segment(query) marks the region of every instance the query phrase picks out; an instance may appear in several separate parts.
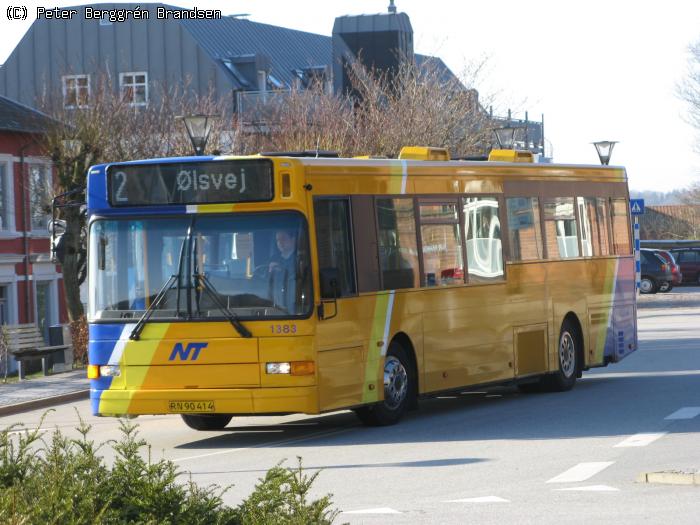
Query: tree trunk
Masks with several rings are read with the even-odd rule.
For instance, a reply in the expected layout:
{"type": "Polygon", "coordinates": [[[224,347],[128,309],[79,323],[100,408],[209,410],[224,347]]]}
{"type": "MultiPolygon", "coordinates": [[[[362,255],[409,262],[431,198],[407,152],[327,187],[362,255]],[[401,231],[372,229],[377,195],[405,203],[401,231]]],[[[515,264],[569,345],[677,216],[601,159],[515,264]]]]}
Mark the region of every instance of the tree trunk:
{"type": "Polygon", "coordinates": [[[84,310],[80,299],[79,266],[81,255],[81,241],[82,221],[79,208],[63,208],[63,217],[66,222],[66,231],[64,235],[65,249],[64,261],[62,265],[63,278],[65,293],[65,297],[69,320],[74,321],[78,319],[84,315],[84,310]]]}

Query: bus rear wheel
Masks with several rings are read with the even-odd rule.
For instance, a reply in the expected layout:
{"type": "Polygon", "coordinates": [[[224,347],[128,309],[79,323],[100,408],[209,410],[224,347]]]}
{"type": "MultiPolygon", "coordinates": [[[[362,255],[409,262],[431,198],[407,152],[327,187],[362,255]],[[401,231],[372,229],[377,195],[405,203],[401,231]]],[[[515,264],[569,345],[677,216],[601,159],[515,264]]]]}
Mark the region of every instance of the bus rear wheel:
{"type": "Polygon", "coordinates": [[[563,322],[560,333],[557,351],[558,369],[555,373],[543,377],[545,390],[552,392],[561,392],[571,390],[575,384],[577,376],[583,365],[581,361],[582,354],[582,339],[578,327],[571,319],[567,318],[563,322]]]}
{"type": "Polygon", "coordinates": [[[411,396],[415,395],[416,389],[416,382],[415,375],[406,351],[400,344],[393,342],[390,346],[385,359],[383,379],[384,399],[378,403],[354,409],[356,414],[363,424],[370,426],[383,426],[392,425],[398,422],[407,410],[411,396]]]}
{"type": "Polygon", "coordinates": [[[187,426],[195,430],[202,431],[221,430],[225,428],[232,419],[232,415],[222,414],[206,414],[202,415],[184,414],[180,415],[187,426]]]}

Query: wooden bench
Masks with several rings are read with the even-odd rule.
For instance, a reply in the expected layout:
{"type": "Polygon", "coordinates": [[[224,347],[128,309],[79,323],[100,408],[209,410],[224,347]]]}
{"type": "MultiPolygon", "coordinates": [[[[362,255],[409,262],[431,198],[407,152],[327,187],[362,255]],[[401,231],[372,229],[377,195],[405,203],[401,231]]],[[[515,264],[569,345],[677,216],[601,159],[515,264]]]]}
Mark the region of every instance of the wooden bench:
{"type": "Polygon", "coordinates": [[[64,345],[48,346],[45,341],[43,336],[35,324],[21,324],[19,325],[6,325],[4,328],[7,335],[7,342],[8,352],[13,355],[18,364],[18,369],[19,379],[23,380],[25,376],[24,362],[38,359],[42,359],[42,370],[44,375],[48,375],[49,364],[48,360],[51,354],[57,351],[68,349],[69,345],[64,345]]]}

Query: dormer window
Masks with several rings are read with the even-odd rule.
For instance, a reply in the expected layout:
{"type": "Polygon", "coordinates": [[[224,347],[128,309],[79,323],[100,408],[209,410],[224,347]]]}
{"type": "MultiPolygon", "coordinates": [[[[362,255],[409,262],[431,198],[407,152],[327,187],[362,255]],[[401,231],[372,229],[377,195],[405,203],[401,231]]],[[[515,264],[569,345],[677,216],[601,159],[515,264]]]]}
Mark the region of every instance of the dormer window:
{"type": "Polygon", "coordinates": [[[222,63],[240,85],[245,88],[249,88],[250,84],[245,78],[243,74],[239,71],[232,59],[222,59],[222,63]]]}
{"type": "Polygon", "coordinates": [[[268,73],[267,78],[267,85],[268,89],[276,90],[283,89],[284,85],[281,81],[271,74],[268,73]]]}
{"type": "Polygon", "coordinates": [[[322,85],[325,90],[329,79],[328,71],[326,66],[312,66],[307,68],[296,69],[292,71],[295,78],[295,85],[299,88],[308,89],[312,87],[313,85],[318,84],[322,85]]]}

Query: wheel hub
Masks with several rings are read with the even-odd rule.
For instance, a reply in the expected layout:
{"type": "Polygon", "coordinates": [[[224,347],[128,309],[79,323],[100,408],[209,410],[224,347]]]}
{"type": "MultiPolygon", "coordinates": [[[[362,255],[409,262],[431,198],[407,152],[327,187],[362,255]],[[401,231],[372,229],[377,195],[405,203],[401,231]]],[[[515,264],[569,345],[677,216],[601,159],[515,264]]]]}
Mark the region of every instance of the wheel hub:
{"type": "Polygon", "coordinates": [[[407,396],[408,380],[408,375],[406,370],[400,360],[393,356],[389,356],[386,361],[384,369],[384,397],[387,408],[393,410],[399,407],[407,396]]]}
{"type": "Polygon", "coordinates": [[[563,373],[565,377],[569,378],[574,374],[576,365],[575,344],[572,336],[568,331],[564,331],[561,336],[559,348],[559,354],[562,373],[563,373]]]}

